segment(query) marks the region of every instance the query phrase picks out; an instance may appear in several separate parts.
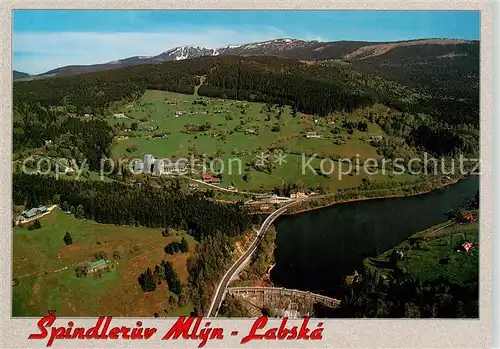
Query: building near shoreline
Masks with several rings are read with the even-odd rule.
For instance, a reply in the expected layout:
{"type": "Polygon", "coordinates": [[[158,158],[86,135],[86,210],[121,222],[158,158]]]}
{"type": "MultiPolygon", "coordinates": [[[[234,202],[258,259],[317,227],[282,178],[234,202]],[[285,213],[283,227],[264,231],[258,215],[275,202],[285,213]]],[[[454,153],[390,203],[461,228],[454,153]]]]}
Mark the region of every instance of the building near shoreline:
{"type": "Polygon", "coordinates": [[[303,198],[307,197],[307,196],[304,192],[298,191],[300,192],[292,193],[290,195],[290,199],[294,199],[303,198]]]}

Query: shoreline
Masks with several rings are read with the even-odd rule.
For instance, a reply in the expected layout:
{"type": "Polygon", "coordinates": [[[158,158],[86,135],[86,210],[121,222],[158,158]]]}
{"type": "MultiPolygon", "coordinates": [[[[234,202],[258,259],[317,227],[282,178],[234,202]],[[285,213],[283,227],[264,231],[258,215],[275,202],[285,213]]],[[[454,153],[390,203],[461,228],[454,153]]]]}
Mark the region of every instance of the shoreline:
{"type": "Polygon", "coordinates": [[[396,194],[383,196],[369,197],[363,197],[351,199],[345,199],[337,201],[333,201],[321,206],[313,207],[308,208],[293,212],[286,211],[282,216],[290,216],[308,212],[317,210],[340,204],[373,200],[385,199],[410,197],[427,194],[434,191],[442,189],[448,186],[453,185],[457,183],[467,177],[462,177],[451,181],[439,187],[433,189],[422,191],[415,193],[407,195],[403,194],[396,194]]]}

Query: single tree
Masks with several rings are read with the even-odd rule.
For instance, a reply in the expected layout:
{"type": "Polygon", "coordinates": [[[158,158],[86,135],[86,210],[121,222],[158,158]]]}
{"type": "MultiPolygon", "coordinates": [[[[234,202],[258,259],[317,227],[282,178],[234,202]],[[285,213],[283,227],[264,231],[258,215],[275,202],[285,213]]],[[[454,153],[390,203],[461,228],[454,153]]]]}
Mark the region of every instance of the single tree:
{"type": "Polygon", "coordinates": [[[151,292],[155,290],[156,288],[156,282],[153,273],[149,267],[148,267],[146,271],[147,272],[142,273],[138,278],[139,283],[141,287],[144,292],[151,292]]]}
{"type": "Polygon", "coordinates": [[[79,204],[77,207],[75,216],[76,218],[80,218],[81,219],[85,217],[85,212],[82,204],[79,204]]]}
{"type": "Polygon", "coordinates": [[[182,290],[182,286],[179,279],[177,272],[173,269],[171,262],[168,262],[162,261],[162,265],[164,266],[165,272],[165,278],[171,291],[176,294],[181,294],[182,290]]]}
{"type": "Polygon", "coordinates": [[[171,232],[170,232],[168,227],[166,228],[162,231],[162,236],[167,237],[171,235],[171,232]]]}
{"type": "Polygon", "coordinates": [[[158,285],[162,284],[161,283],[165,278],[165,274],[164,269],[162,265],[156,265],[153,274],[155,279],[158,285]]]}
{"type": "Polygon", "coordinates": [[[66,245],[71,245],[73,241],[71,236],[69,232],[65,232],[67,233],[65,234],[63,239],[66,245]]]}
{"type": "Polygon", "coordinates": [[[60,205],[60,196],[59,194],[55,194],[53,197],[53,204],[58,205],[60,205]]]}
{"type": "Polygon", "coordinates": [[[87,265],[84,265],[76,267],[75,271],[77,279],[78,278],[82,278],[86,277],[88,273],[88,269],[87,265]]]}
{"type": "Polygon", "coordinates": [[[189,251],[189,246],[187,241],[184,236],[181,241],[181,243],[180,248],[181,252],[185,253],[189,251]]]}
{"type": "Polygon", "coordinates": [[[173,307],[177,306],[178,304],[178,297],[175,295],[171,295],[169,298],[169,305],[173,307]]]}
{"type": "Polygon", "coordinates": [[[29,226],[28,225],[28,230],[33,230],[42,228],[41,227],[41,225],[38,219],[37,218],[34,222],[34,223],[29,226]]]}
{"type": "Polygon", "coordinates": [[[121,259],[121,256],[119,251],[114,251],[112,255],[113,259],[117,260],[121,259]]]}

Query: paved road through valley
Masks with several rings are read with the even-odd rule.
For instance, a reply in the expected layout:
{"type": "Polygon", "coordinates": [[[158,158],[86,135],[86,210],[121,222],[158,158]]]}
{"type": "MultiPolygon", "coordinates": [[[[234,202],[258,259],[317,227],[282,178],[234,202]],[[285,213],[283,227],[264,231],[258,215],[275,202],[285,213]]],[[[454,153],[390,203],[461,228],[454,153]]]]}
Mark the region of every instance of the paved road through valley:
{"type": "Polygon", "coordinates": [[[275,211],[268,216],[261,226],[257,234],[257,236],[248,249],[229,269],[225,274],[220,282],[212,299],[212,302],[208,311],[207,312],[207,316],[212,317],[216,317],[219,308],[225,295],[227,287],[231,280],[236,276],[237,276],[251,256],[256,250],[270,225],[283,213],[291,206],[304,200],[298,199],[288,203],[275,211]]]}

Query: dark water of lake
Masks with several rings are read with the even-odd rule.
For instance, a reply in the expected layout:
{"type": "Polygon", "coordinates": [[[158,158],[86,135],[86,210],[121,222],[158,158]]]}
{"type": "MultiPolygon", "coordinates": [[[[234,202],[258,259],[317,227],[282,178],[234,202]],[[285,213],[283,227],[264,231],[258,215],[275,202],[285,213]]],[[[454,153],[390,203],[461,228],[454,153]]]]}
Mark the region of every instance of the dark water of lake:
{"type": "Polygon", "coordinates": [[[271,279],[274,284],[283,287],[310,291],[331,296],[337,296],[343,278],[357,269],[364,258],[376,255],[390,249],[415,233],[447,220],[446,213],[473,198],[479,189],[479,176],[471,176],[455,184],[430,193],[411,197],[372,200],[340,204],[291,216],[282,217],[276,222],[277,232],[275,255],[276,264],[271,273],[271,279]]]}

